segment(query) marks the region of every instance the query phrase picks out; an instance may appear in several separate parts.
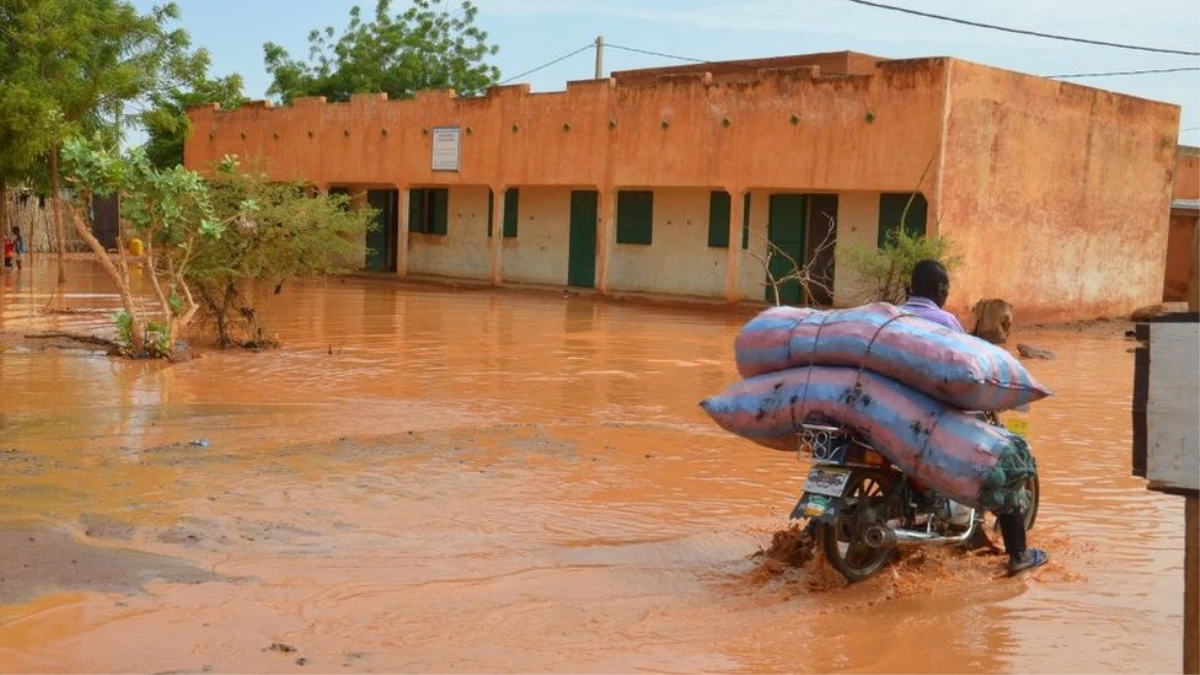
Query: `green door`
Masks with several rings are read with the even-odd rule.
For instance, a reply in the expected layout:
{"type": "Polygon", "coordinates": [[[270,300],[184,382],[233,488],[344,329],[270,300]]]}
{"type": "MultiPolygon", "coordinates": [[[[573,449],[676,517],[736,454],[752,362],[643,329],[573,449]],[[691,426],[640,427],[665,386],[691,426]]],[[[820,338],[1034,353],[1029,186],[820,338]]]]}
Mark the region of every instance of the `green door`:
{"type": "Polygon", "coordinates": [[[594,288],[595,282],[596,242],[598,207],[598,193],[594,191],[572,191],[570,206],[568,271],[568,286],[594,288]]]}
{"type": "MultiPolygon", "coordinates": [[[[773,302],[775,298],[770,282],[770,278],[779,279],[791,274],[794,270],[793,260],[796,265],[803,265],[805,261],[805,236],[807,228],[807,201],[805,195],[789,194],[772,194],[769,201],[768,240],[773,245],[769,265],[770,274],[765,296],[768,302],[773,302]]],[[[783,304],[797,304],[801,302],[801,287],[795,280],[790,280],[779,285],[779,298],[783,304]]]]}
{"type": "Polygon", "coordinates": [[[376,228],[367,233],[366,242],[367,248],[365,270],[377,272],[396,272],[397,234],[397,214],[398,190],[368,190],[367,195],[368,206],[377,211],[376,220],[376,228]]]}

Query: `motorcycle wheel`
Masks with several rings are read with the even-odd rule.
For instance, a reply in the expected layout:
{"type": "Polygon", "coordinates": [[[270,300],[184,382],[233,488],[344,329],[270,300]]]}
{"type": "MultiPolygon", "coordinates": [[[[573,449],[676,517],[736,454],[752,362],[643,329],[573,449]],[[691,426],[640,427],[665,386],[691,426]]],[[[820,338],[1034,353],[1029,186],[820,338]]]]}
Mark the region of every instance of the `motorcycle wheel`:
{"type": "Polygon", "coordinates": [[[834,523],[818,523],[818,532],[825,556],[832,566],[852,584],[875,575],[889,563],[895,554],[895,548],[872,548],[865,542],[864,533],[871,524],[886,519],[887,498],[890,476],[877,472],[859,472],[850,481],[842,499],[843,507],[834,523]]]}

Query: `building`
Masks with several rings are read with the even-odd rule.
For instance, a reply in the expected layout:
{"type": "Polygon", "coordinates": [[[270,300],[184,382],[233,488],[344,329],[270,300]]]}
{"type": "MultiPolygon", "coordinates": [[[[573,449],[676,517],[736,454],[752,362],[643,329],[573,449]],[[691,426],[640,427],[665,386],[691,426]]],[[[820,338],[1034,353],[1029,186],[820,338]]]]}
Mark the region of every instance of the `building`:
{"type": "Polygon", "coordinates": [[[1181,146],[1178,151],[1178,156],[1171,210],[1163,298],[1163,302],[1182,302],[1188,300],[1189,283],[1200,263],[1197,241],[1197,225],[1200,214],[1200,148],[1181,146]]]}
{"type": "MultiPolygon", "coordinates": [[[[829,236],[839,253],[851,245],[876,246],[889,230],[900,227],[950,237],[964,261],[954,277],[950,308],[962,316],[981,297],[1003,297],[1015,303],[1021,321],[1064,320],[1121,314],[1161,300],[1179,116],[1179,107],[943,57],[893,60],[845,52],[612,73],[609,79],[569,83],[563,92],[531,93],[527,84],[492,88],[482,97],[457,97],[451,91],[426,91],[411,100],[390,101],[381,95],[360,95],[341,105],[310,97],[279,108],[260,101],[229,112],[212,105],[189,110],[194,130],[185,147],[187,166],[203,171],[226,154],[262,158],[270,177],[359,193],[383,212],[383,227],[371,235],[365,267],[379,272],[596,288],[601,293],[644,292],[755,301],[764,300],[768,243],[832,279],[833,303],[857,303],[863,290],[840,258],[818,245],[829,236]]],[[[795,284],[783,290],[785,300],[799,300],[795,284]]]]}

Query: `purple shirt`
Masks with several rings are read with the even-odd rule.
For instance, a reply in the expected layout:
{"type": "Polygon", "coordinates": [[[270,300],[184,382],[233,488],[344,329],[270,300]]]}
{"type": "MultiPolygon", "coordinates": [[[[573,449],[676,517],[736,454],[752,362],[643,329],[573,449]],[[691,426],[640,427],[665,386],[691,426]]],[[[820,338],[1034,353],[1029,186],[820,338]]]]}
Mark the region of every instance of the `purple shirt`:
{"type": "Polygon", "coordinates": [[[913,296],[908,298],[907,302],[899,307],[900,310],[920,317],[958,332],[965,332],[960,323],[954,315],[940,308],[932,301],[923,297],[913,296]]]}

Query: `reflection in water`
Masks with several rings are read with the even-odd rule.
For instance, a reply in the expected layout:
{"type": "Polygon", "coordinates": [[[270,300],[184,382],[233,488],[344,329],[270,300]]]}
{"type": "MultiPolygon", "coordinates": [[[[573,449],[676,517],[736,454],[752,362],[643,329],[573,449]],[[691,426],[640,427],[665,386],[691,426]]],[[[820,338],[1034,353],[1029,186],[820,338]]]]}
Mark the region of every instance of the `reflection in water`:
{"type": "MultiPolygon", "coordinates": [[[[0,511],[6,519],[71,526],[89,545],[126,546],[173,555],[239,581],[151,585],[145,595],[109,595],[67,586],[26,604],[0,605],[0,671],[289,671],[300,657],[319,671],[553,671],[890,672],[1161,671],[1177,669],[1182,517],[1176,500],[1153,495],[1129,475],[1131,356],[1116,331],[1027,335],[1060,356],[1030,367],[1059,394],[1030,412],[1031,437],[1043,474],[1043,512],[1031,538],[1054,555],[1050,567],[1018,581],[999,578],[1000,561],[937,551],[909,558],[877,579],[846,589],[822,567],[766,571],[748,557],[783,526],[804,472],[789,454],[762,450],[718,431],[696,404],[735,378],[730,349],[740,316],[537,295],[330,279],[257,292],[260,314],[287,346],[269,354],[218,353],[168,367],[8,341],[0,354],[0,511]],[[298,651],[264,650],[275,641],[298,651]]],[[[21,276],[5,275],[0,327],[11,334],[35,330],[111,331],[107,313],[44,314],[54,268],[39,261],[21,276]]],[[[98,270],[80,262],[71,269],[66,305],[79,310],[116,307],[98,270]]]]}

